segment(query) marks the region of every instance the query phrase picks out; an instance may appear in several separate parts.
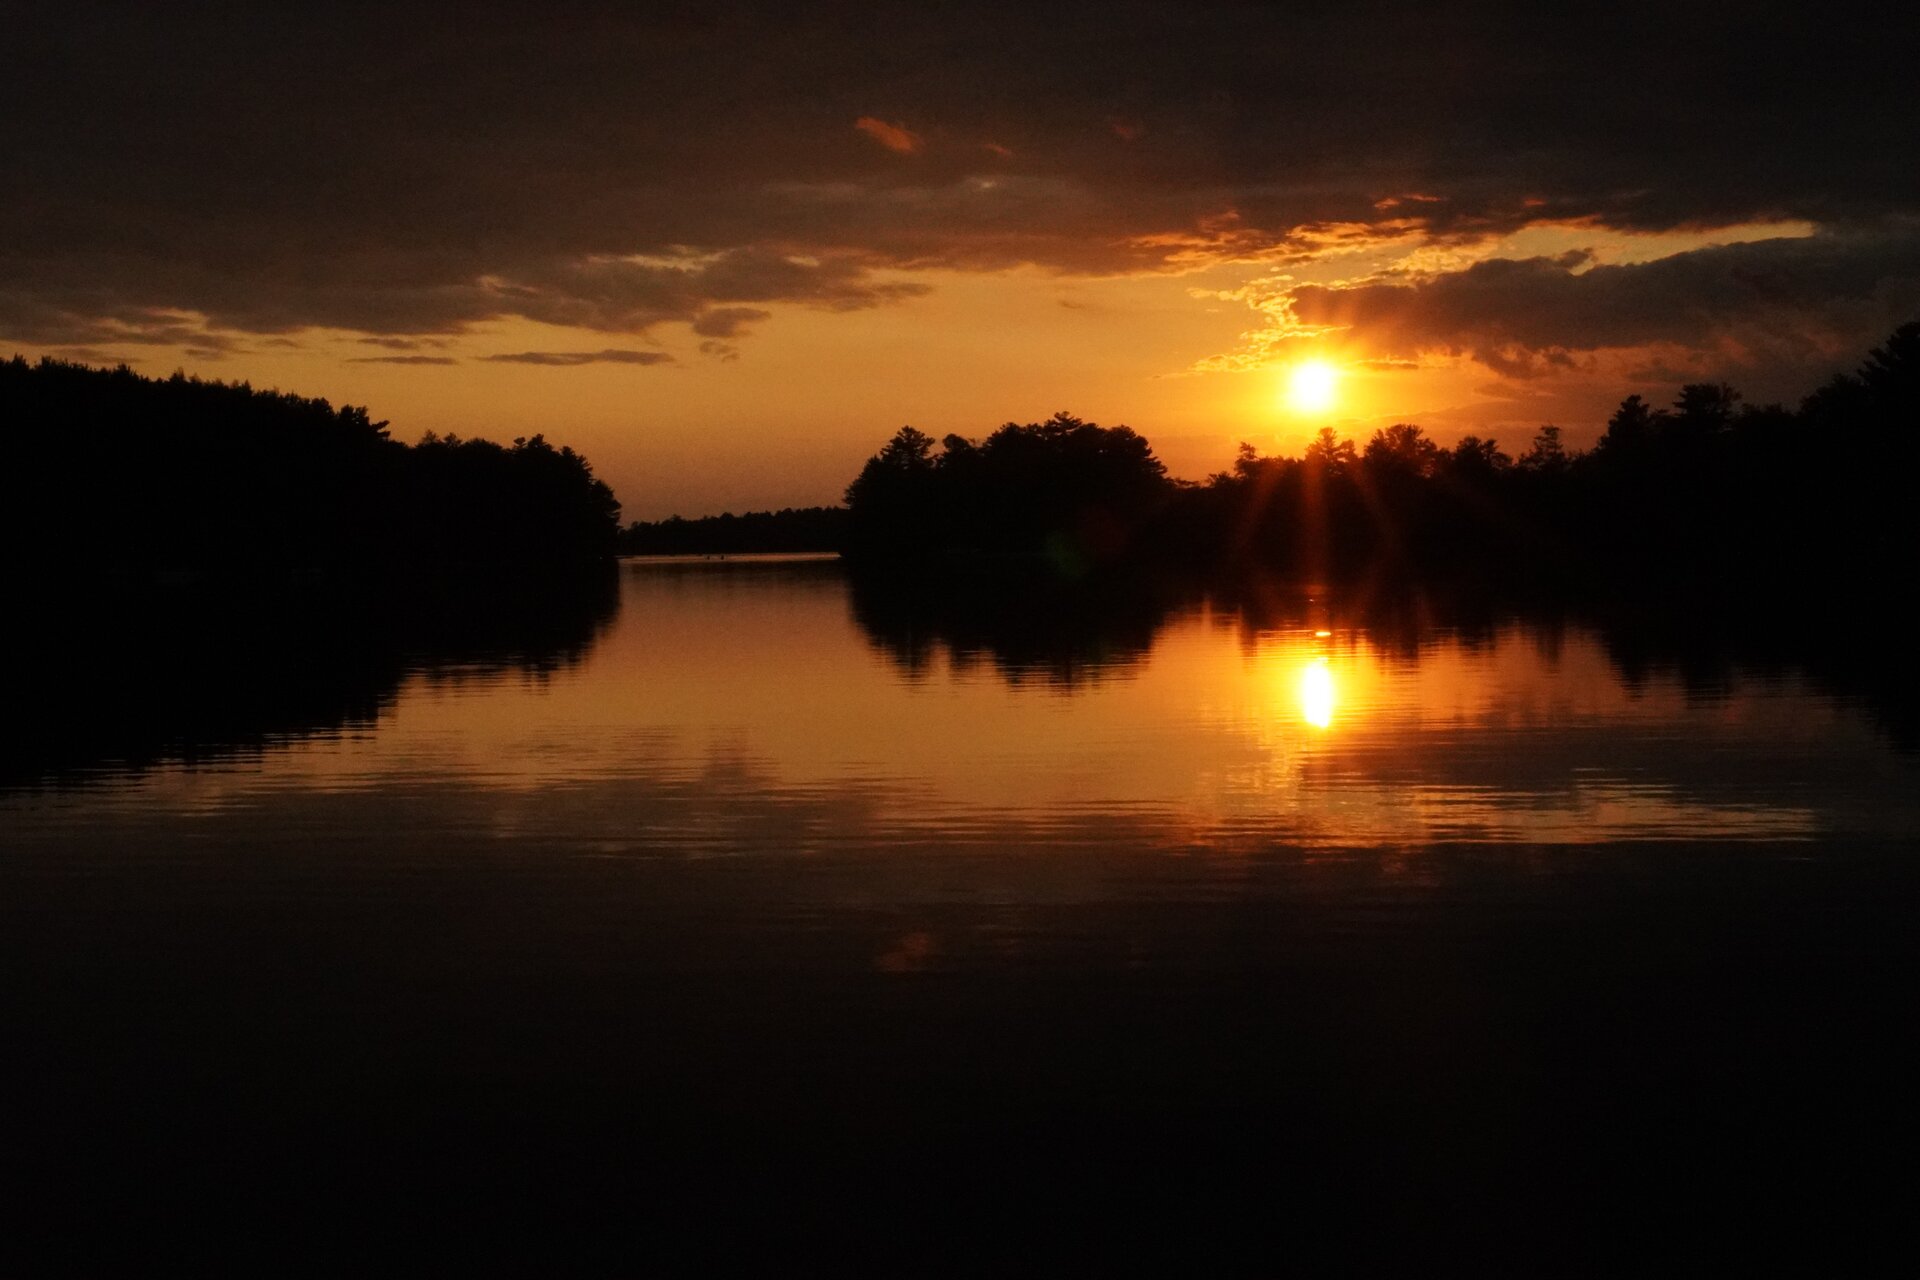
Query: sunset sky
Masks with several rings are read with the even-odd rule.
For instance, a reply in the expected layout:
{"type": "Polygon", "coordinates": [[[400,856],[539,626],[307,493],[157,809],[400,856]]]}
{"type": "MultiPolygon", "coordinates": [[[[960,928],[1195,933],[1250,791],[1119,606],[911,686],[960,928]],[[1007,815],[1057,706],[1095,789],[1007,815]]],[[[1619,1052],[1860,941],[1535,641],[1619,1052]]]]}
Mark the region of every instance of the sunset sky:
{"type": "Polygon", "coordinates": [[[974,435],[1062,410],[1146,433],[1176,475],[1198,477],[1229,464],[1237,441],[1288,453],[1329,420],[1351,434],[1414,420],[1443,440],[1490,432],[1515,452],[1546,421],[1583,445],[1628,391],[1665,403],[1681,381],[1726,378],[1755,400],[1795,400],[1920,310],[1920,114],[1912,99],[1917,20],[1898,6],[1615,5],[1578,19],[1556,5],[1159,4],[964,6],[649,4],[383,5],[62,6],[7,18],[0,54],[0,350],[234,379],[370,406],[404,440],[430,430],[503,438],[540,431],[586,452],[635,518],[829,502],[897,426],[974,435]],[[1294,368],[1310,360],[1334,370],[1331,403],[1310,409],[1288,394],[1294,368]]]}

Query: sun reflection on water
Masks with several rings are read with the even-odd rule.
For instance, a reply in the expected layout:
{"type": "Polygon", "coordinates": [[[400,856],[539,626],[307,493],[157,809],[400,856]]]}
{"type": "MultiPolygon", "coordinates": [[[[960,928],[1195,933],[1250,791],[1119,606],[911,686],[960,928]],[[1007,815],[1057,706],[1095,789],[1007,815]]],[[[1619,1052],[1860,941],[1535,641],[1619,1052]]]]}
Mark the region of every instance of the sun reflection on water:
{"type": "Polygon", "coordinates": [[[567,839],[583,849],[694,855],[826,848],[1081,846],[1111,840],[1116,823],[1171,848],[1371,846],[1472,842],[1577,844],[1665,839],[1806,840],[1838,829],[1904,838],[1919,827],[1910,770],[1845,705],[1821,701],[1803,682],[1738,679],[1710,699],[1667,669],[1624,680],[1602,635],[1577,626],[1547,632],[1517,621],[1479,632],[1382,633],[1313,614],[1258,619],[1202,609],[1171,616],[1148,638],[1117,623],[1113,641],[1072,633],[1055,653],[1023,631],[992,651],[964,630],[934,642],[917,672],[872,638],[836,576],[729,565],[642,566],[623,575],[624,607],[588,656],[530,684],[517,669],[452,682],[430,668],[406,677],[371,721],[206,761],[154,766],[116,791],[101,786],[56,801],[0,788],[0,840],[15,844],[29,820],[97,844],[110,811],[129,833],[231,820],[237,833],[271,809],[289,833],[321,820],[304,807],[315,797],[340,810],[329,827],[372,841],[567,839]],[[1028,672],[1082,672],[1105,661],[1102,678],[1056,683],[1028,672]],[[392,827],[398,803],[416,816],[392,827]]]}
{"type": "Polygon", "coordinates": [[[1324,730],[1330,726],[1336,703],[1336,687],[1325,657],[1315,660],[1302,671],[1298,686],[1298,694],[1302,715],[1309,724],[1324,730]]]}

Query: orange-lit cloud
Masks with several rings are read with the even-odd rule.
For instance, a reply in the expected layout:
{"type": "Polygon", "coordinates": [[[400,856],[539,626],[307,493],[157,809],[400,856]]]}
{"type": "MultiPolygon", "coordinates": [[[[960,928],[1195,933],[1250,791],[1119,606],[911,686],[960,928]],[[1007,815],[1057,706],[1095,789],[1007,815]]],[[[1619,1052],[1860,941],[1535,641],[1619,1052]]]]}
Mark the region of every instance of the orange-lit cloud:
{"type": "Polygon", "coordinates": [[[1920,239],[1898,230],[1873,233],[1830,233],[1699,248],[1644,262],[1596,265],[1585,251],[1522,259],[1490,258],[1453,271],[1410,278],[1383,278],[1342,285],[1302,284],[1289,287],[1273,308],[1282,334],[1291,326],[1314,336],[1338,328],[1381,354],[1460,353],[1507,377],[1535,377],[1572,367],[1573,353],[1664,344],[1716,346],[1747,364],[1795,362],[1848,350],[1860,334],[1891,328],[1905,318],[1913,300],[1888,287],[1894,280],[1920,280],[1920,239]]]}
{"type": "Polygon", "coordinates": [[[912,154],[919,151],[923,145],[922,137],[900,124],[887,122],[873,116],[863,116],[856,120],[854,127],[887,149],[902,154],[912,154]]]}
{"type": "Polygon", "coordinates": [[[1195,373],[1247,372],[1283,364],[1307,352],[1339,351],[1349,363],[1382,370],[1456,359],[1473,361],[1504,379],[1534,380],[1597,371],[1595,353],[1610,353],[1607,366],[1700,375],[1763,371],[1792,395],[1802,394],[1868,337],[1898,325],[1916,305],[1915,289],[1900,282],[1920,282],[1920,233],[1899,223],[1860,231],[1817,231],[1788,224],[1729,229],[1729,244],[1682,232],[1608,240],[1595,226],[1542,227],[1553,235],[1520,232],[1494,242],[1495,251],[1415,233],[1404,247],[1362,238],[1355,253],[1328,239],[1321,254],[1275,256],[1293,269],[1199,296],[1241,303],[1264,317],[1235,347],[1195,362],[1195,373]],[[1371,256],[1375,266],[1342,278],[1329,269],[1345,259],[1371,256]],[[1597,246],[1520,255],[1583,234],[1597,246]]]}

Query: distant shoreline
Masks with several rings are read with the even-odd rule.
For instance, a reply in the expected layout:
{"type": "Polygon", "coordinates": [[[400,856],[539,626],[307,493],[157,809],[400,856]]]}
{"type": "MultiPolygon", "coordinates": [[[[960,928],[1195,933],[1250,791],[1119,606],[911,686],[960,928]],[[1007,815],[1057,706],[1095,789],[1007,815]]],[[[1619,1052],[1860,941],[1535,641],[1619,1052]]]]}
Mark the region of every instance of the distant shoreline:
{"type": "Polygon", "coordinates": [[[623,554],[618,557],[619,563],[643,565],[735,564],[824,563],[844,560],[841,553],[833,551],[817,552],[728,552],[706,553],[652,554],[647,553],[623,554]]]}

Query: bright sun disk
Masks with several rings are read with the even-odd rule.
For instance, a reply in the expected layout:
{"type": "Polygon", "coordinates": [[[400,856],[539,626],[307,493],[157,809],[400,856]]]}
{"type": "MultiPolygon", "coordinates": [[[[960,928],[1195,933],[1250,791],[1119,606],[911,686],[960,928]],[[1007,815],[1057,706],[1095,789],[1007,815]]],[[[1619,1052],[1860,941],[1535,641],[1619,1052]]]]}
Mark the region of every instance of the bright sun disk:
{"type": "Polygon", "coordinates": [[[1286,397],[1292,408],[1303,413],[1325,412],[1334,405],[1338,373],[1332,365],[1322,360],[1308,360],[1294,366],[1288,378],[1286,397]]]}

